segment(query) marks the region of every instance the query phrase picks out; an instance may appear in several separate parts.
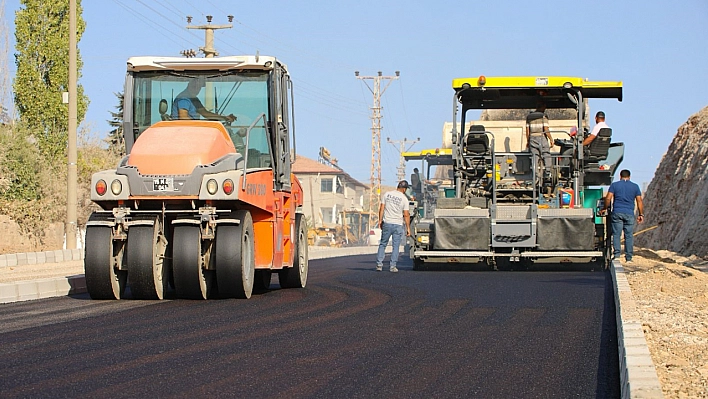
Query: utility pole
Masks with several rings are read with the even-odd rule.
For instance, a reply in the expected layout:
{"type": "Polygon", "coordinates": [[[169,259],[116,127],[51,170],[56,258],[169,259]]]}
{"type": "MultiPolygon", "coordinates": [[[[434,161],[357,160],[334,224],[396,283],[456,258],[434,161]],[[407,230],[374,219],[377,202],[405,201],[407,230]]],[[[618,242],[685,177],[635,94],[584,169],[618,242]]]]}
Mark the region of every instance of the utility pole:
{"type": "Polygon", "coordinates": [[[380,201],[381,187],[381,118],[382,118],[380,101],[381,97],[393,80],[399,79],[400,71],[395,71],[395,76],[383,76],[380,70],[376,76],[360,76],[359,71],[355,71],[355,75],[358,79],[363,80],[373,95],[372,117],[372,148],[371,185],[369,196],[369,210],[370,214],[369,223],[370,227],[373,227],[378,218],[378,210],[380,201]],[[386,85],[381,91],[381,80],[389,80],[386,85]],[[368,85],[365,80],[373,80],[373,88],[368,85]]]}
{"type": "Polygon", "coordinates": [[[218,55],[214,47],[214,30],[232,28],[233,15],[227,16],[229,24],[223,25],[213,25],[211,24],[213,17],[210,15],[206,15],[207,25],[191,25],[192,17],[187,15],[187,23],[188,21],[187,29],[200,29],[205,31],[205,45],[198,49],[204,53],[206,58],[212,58],[218,55]]]}
{"type": "MultiPolygon", "coordinates": [[[[207,25],[191,25],[192,17],[187,15],[187,29],[199,29],[205,31],[205,46],[198,48],[205,56],[207,58],[212,58],[219,55],[214,46],[214,30],[221,29],[227,29],[232,28],[233,15],[228,15],[227,17],[230,24],[220,25],[213,25],[211,24],[213,17],[210,15],[206,15],[207,25]]],[[[205,108],[212,112],[216,112],[213,99],[209,94],[212,92],[212,82],[206,82],[205,93],[205,108]]],[[[185,50],[180,53],[188,57],[192,56],[196,53],[192,50],[185,50]]]]}
{"type": "Polygon", "coordinates": [[[410,141],[405,138],[402,140],[392,140],[387,137],[387,142],[394,145],[398,144],[400,145],[398,149],[400,158],[399,165],[397,169],[397,180],[400,181],[405,179],[405,158],[403,157],[403,153],[408,151],[415,144],[420,141],[420,138],[410,141]],[[411,143],[409,147],[406,150],[406,143],[411,143]]]}
{"type": "Polygon", "coordinates": [[[77,45],[76,0],[69,0],[69,49],[68,94],[68,159],[67,182],[67,219],[65,228],[66,240],[66,249],[77,249],[77,243],[77,143],[77,45]]]}

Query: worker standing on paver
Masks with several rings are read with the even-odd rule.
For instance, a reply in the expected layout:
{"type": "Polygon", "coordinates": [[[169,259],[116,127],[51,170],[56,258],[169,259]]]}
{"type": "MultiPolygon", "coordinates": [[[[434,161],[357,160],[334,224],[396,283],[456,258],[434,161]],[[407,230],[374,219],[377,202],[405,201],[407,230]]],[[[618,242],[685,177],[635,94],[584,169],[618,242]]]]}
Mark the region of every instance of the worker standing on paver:
{"type": "Polygon", "coordinates": [[[415,199],[420,203],[422,200],[422,180],[418,168],[414,168],[413,172],[411,175],[411,186],[415,199]]]}
{"type": "Polygon", "coordinates": [[[406,236],[410,236],[410,228],[409,201],[405,193],[409,186],[407,180],[403,180],[398,183],[397,188],[384,194],[380,205],[378,214],[381,231],[381,239],[379,245],[376,262],[376,271],[382,271],[385,254],[385,249],[388,244],[389,239],[392,238],[392,251],[389,270],[392,272],[399,272],[396,266],[398,258],[403,234],[405,228],[406,236]]]}
{"type": "Polygon", "coordinates": [[[528,115],[526,121],[526,130],[527,148],[538,157],[539,162],[543,162],[543,178],[550,178],[552,163],[550,152],[551,147],[554,145],[552,137],[550,133],[548,118],[545,113],[546,105],[544,101],[538,101],[536,110],[528,115]]]}
{"type": "Polygon", "coordinates": [[[605,209],[610,209],[610,205],[612,205],[611,215],[610,216],[613,239],[613,259],[619,258],[621,250],[621,235],[624,230],[625,248],[625,259],[627,263],[631,263],[633,255],[633,235],[635,222],[635,200],[638,213],[636,220],[639,224],[643,222],[644,216],[643,203],[639,186],[635,183],[630,181],[630,171],[625,169],[620,172],[620,180],[611,184],[605,197],[605,209]]]}

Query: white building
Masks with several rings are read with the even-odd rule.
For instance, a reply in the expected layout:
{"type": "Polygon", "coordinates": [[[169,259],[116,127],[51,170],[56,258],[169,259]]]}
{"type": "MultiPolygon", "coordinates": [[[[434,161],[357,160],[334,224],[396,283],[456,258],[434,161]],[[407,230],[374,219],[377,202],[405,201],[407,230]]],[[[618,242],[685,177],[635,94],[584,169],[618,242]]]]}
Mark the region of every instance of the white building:
{"type": "Polygon", "coordinates": [[[364,199],[368,192],[368,187],[355,179],[342,170],[318,162],[298,154],[296,160],[292,166],[292,171],[301,182],[304,194],[303,203],[303,210],[306,217],[317,227],[321,226],[328,227],[332,226],[338,222],[337,217],[341,211],[351,209],[364,210],[364,199]]]}

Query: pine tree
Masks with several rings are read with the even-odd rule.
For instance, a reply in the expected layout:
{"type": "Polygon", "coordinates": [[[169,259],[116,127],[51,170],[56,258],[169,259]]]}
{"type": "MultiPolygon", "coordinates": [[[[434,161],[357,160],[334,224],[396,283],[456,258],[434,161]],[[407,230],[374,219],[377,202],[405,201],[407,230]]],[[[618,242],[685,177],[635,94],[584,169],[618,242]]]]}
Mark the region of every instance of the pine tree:
{"type": "MultiPolygon", "coordinates": [[[[15,23],[16,49],[15,59],[17,70],[14,83],[15,105],[21,122],[34,131],[41,151],[52,159],[63,156],[67,147],[68,107],[62,101],[62,93],[68,91],[69,37],[69,0],[21,0],[21,8],[16,13],[15,23]]],[[[77,120],[82,121],[88,106],[88,99],[84,94],[83,86],[77,85],[77,120]]],[[[85,23],[81,15],[81,1],[77,0],[77,43],[85,29],[85,23]]],[[[80,56],[77,50],[77,70],[79,78],[82,65],[80,56]]]]}
{"type": "Polygon", "coordinates": [[[107,140],[109,147],[113,152],[122,156],[125,155],[125,144],[123,130],[123,117],[124,95],[123,93],[114,93],[120,103],[116,107],[116,112],[109,111],[113,119],[107,121],[109,125],[114,129],[109,132],[107,140]]]}

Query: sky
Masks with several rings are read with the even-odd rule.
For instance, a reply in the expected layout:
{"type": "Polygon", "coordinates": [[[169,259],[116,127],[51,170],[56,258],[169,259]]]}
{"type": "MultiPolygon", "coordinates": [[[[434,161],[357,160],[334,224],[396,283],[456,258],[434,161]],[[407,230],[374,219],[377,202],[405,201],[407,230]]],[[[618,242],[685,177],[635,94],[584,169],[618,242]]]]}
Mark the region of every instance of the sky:
{"type": "MultiPolygon", "coordinates": [[[[409,140],[406,149],[418,150],[441,147],[443,123],[452,119],[453,78],[476,76],[574,76],[595,81],[623,81],[624,101],[602,99],[590,100],[591,114],[603,109],[613,130],[613,141],[625,142],[625,159],[621,167],[631,169],[633,182],[648,184],[680,125],[708,104],[708,3],[704,0],[623,2],[619,1],[458,1],[382,0],[338,1],[326,0],[253,2],[226,0],[83,0],[82,4],[86,30],[78,45],[84,65],[79,78],[91,103],[82,125],[98,137],[105,137],[110,129],[107,123],[118,102],[113,93],[122,91],[127,58],[140,55],[179,56],[179,51],[204,46],[204,32],[185,29],[187,14],[193,17],[192,24],[203,24],[211,14],[214,24],[228,24],[227,15],[234,15],[233,28],[215,31],[215,46],[221,55],[259,54],[274,56],[287,63],[294,85],[297,153],[316,160],[320,147],[325,146],[346,172],[363,183],[370,182],[372,92],[354,74],[394,76],[400,70],[400,78],[392,82],[382,97],[382,185],[395,185],[400,145],[388,143],[409,140]]],[[[14,14],[20,7],[20,0],[6,0],[5,14],[14,53],[14,14]]],[[[407,177],[419,163],[407,165],[407,177]]],[[[14,56],[7,62],[14,75],[14,56]]]]}

